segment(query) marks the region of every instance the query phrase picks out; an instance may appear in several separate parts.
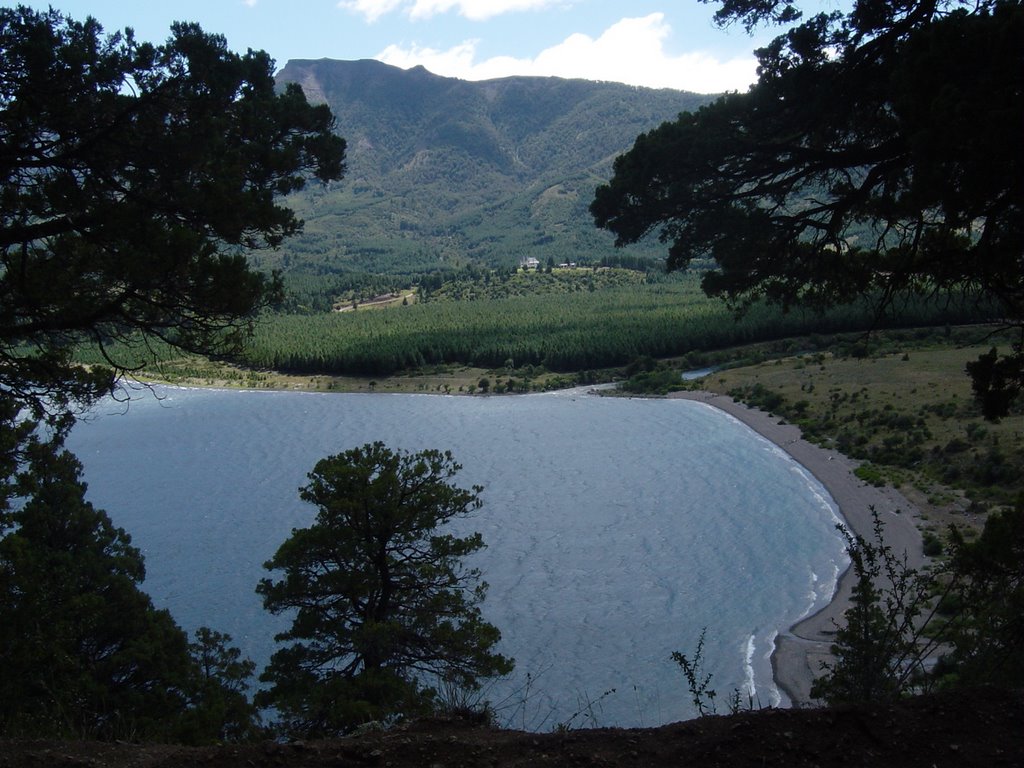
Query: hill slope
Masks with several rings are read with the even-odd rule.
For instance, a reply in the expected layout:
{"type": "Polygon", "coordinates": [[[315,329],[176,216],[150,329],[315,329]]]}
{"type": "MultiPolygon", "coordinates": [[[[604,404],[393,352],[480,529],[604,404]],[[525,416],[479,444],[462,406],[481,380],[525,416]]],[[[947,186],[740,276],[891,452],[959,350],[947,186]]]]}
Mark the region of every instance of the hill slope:
{"type": "Polygon", "coordinates": [[[554,78],[513,77],[475,83],[435,75],[420,67],[405,71],[376,61],[292,60],[278,73],[278,83],[299,82],[311,101],[328,103],[337,118],[338,132],[348,140],[348,173],[344,180],[325,189],[312,188],[290,201],[306,222],[306,233],[287,245],[280,266],[323,273],[355,271],[404,273],[472,263],[513,266],[524,255],[559,261],[612,254],[611,236],[595,229],[587,210],[595,186],[608,178],[613,158],[630,147],[638,134],[710,101],[711,97],[670,90],[653,90],[618,84],[554,78]]]}

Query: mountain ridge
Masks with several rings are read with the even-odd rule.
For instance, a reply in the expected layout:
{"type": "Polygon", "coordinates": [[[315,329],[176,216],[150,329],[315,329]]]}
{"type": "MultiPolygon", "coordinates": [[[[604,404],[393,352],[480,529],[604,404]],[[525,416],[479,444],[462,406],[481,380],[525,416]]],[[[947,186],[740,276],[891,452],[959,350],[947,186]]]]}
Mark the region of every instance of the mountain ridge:
{"type": "Polygon", "coordinates": [[[595,81],[519,76],[473,82],[436,75],[421,67],[405,70],[373,60],[293,59],[277,75],[278,84],[299,83],[311,101],[328,104],[336,117],[337,131],[348,141],[348,171],[345,180],[322,189],[313,187],[289,200],[306,223],[306,233],[285,247],[286,268],[326,273],[351,271],[419,273],[467,264],[512,265],[525,255],[560,261],[613,254],[611,236],[594,228],[587,210],[595,186],[608,178],[614,158],[630,147],[638,134],[711,101],[713,96],[595,81]]]}

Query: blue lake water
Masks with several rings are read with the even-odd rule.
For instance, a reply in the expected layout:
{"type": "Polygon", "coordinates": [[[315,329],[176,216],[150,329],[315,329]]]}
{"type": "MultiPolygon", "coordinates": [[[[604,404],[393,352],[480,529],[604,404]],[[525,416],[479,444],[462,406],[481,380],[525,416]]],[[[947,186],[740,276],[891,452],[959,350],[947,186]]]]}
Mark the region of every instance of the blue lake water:
{"type": "Polygon", "coordinates": [[[505,724],[544,731],[575,716],[573,726],[649,726],[694,716],[682,673],[669,657],[674,649],[692,655],[702,627],[707,627],[704,655],[721,703],[733,689],[752,690],[763,704],[779,702],[769,663],[775,634],[829,599],[843,554],[834,505],[818,482],[780,450],[734,419],[702,403],[678,400],[603,398],[576,391],[512,397],[256,392],[162,388],[124,405],[106,401],[74,429],[68,444],[84,463],[89,499],[130,532],[147,559],[146,590],[189,631],[203,624],[232,635],[236,644],[262,668],[287,620],[265,613],[254,590],[264,563],[293,529],[311,523],[316,511],[299,500],[297,491],[318,459],[378,439],[397,450],[444,449],[463,465],[459,485],[483,484],[483,507],[464,526],[482,533],[488,548],[474,558],[490,586],[483,613],[503,632],[501,651],[517,659],[516,673],[485,691],[505,724]]]}

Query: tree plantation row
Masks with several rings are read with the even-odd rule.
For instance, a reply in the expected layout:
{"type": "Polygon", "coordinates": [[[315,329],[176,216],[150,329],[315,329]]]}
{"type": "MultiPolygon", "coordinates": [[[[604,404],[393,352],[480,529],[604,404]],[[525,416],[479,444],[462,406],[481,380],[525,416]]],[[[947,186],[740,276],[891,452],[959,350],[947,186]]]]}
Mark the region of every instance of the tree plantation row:
{"type": "MultiPolygon", "coordinates": [[[[619,287],[593,292],[523,296],[472,302],[434,302],[379,311],[360,311],[317,316],[273,315],[261,322],[243,359],[251,366],[284,371],[346,375],[384,375],[432,364],[455,363],[487,367],[535,365],[560,373],[628,364],[640,356],[663,357],[809,333],[865,330],[895,321],[876,318],[867,305],[856,305],[820,314],[798,311],[786,314],[758,303],[738,319],[727,307],[704,298],[694,277],[660,284],[619,287]]],[[[958,323],[980,318],[977,309],[920,300],[902,309],[898,325],[958,323]]]]}
{"type": "MultiPolygon", "coordinates": [[[[472,300],[433,298],[428,302],[388,308],[314,314],[268,313],[263,316],[239,362],[248,367],[304,374],[383,376],[439,364],[458,364],[489,368],[539,366],[553,372],[564,373],[626,365],[642,357],[669,357],[809,334],[875,330],[879,328],[957,324],[988,319],[983,307],[941,299],[914,299],[901,306],[897,316],[878,316],[870,302],[835,308],[824,313],[801,310],[787,312],[758,302],[740,315],[702,294],[697,277],[690,275],[622,285],[599,277],[593,282],[608,286],[597,290],[558,291],[472,300]]],[[[155,352],[165,359],[177,354],[165,346],[153,345],[133,351],[119,343],[104,350],[129,367],[141,364],[155,352]]],[[[86,364],[104,364],[104,357],[97,348],[81,348],[75,358],[86,364]]],[[[437,295],[466,295],[455,283],[447,284],[437,295]]],[[[538,275],[536,282],[544,282],[548,275],[538,275]]]]}

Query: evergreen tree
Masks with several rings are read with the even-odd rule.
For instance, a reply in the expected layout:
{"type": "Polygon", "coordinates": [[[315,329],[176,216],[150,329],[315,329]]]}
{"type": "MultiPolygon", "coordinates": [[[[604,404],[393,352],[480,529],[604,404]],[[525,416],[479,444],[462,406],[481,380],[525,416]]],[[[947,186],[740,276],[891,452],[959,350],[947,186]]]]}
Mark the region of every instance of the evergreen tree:
{"type": "Polygon", "coordinates": [[[1019,500],[1016,506],[989,515],[981,534],[975,541],[967,541],[958,528],[951,527],[951,555],[948,568],[952,586],[940,607],[945,622],[940,634],[951,650],[943,659],[939,669],[946,684],[1024,686],[1024,500],[1019,500]]]}
{"type": "Polygon", "coordinates": [[[835,661],[826,664],[827,675],[816,679],[811,690],[812,697],[832,704],[873,702],[892,698],[897,691],[896,672],[893,668],[894,650],[890,645],[889,625],[882,605],[882,591],[875,583],[880,574],[874,545],[864,542],[848,548],[856,578],[851,597],[851,606],[843,614],[844,623],[836,628],[834,644],[830,647],[835,661]]]}
{"type": "Polygon", "coordinates": [[[242,657],[239,648],[230,646],[231,636],[200,626],[189,646],[195,677],[190,702],[191,706],[179,729],[181,739],[192,742],[225,741],[245,741],[264,735],[258,711],[248,695],[249,683],[255,671],[255,664],[250,660],[242,657]]]}
{"type": "Polygon", "coordinates": [[[497,629],[482,619],[479,605],[487,591],[478,570],[464,567],[462,559],[485,546],[478,533],[462,537],[437,529],[478,509],[480,488],[460,489],[449,482],[460,468],[448,453],[428,450],[414,454],[394,453],[378,441],[319,461],[300,497],[319,508],[312,526],[294,530],[265,567],[283,572],[281,580],[263,579],[257,587],[267,609],[275,613],[295,611],[291,628],[276,638],[289,644],[277,651],[260,679],[271,686],[256,697],[259,704],[276,707],[287,732],[299,735],[341,734],[362,723],[427,710],[432,706],[436,684],[476,690],[481,679],[510,672],[513,662],[491,650],[501,637],[497,629]]]}
{"type": "Polygon", "coordinates": [[[884,542],[881,522],[875,513],[873,543],[844,531],[856,583],[842,624],[837,626],[832,650],[834,662],[822,664],[826,674],[814,681],[811,694],[831,704],[884,701],[937,687],[992,685],[1018,687],[1024,680],[1024,613],[1024,504],[989,515],[979,538],[969,543],[956,527],[951,527],[949,560],[922,572],[910,568],[884,542]]]}
{"type": "MultiPolygon", "coordinates": [[[[145,576],[143,558],[125,531],[113,525],[106,513],[86,502],[79,461],[62,447],[59,434],[46,439],[34,434],[21,441],[19,470],[1,480],[7,504],[0,514],[0,732],[5,735],[111,739],[132,737],[207,741],[248,732],[250,713],[240,712],[226,732],[220,723],[196,715],[218,699],[238,700],[216,675],[203,681],[200,668],[192,658],[186,636],[167,611],[157,609],[139,587],[145,576]]],[[[0,431],[5,437],[12,432],[9,421],[0,431]]]]}
{"type": "MultiPolygon", "coordinates": [[[[613,180],[597,189],[591,210],[597,224],[614,232],[619,245],[636,242],[655,230],[668,245],[668,268],[684,269],[694,260],[713,258],[715,267],[703,276],[704,289],[741,307],[764,297],[785,307],[799,304],[822,308],[872,295],[887,309],[898,294],[960,292],[992,304],[991,317],[1024,331],[1024,152],[1019,138],[1024,121],[1024,11],[1019,0],[938,3],[933,0],[875,0],[805,18],[789,0],[721,0],[716,19],[723,24],[741,20],[749,30],[765,22],[789,28],[758,52],[759,78],[747,93],[729,95],[638,137],[633,148],[615,161],[613,180]]],[[[971,375],[987,416],[1001,416],[1024,382],[1024,349],[1019,341],[1007,355],[980,362],[971,375]]]]}
{"type": "Polygon", "coordinates": [[[112,339],[160,339],[184,350],[208,354],[236,353],[260,310],[280,296],[280,281],[249,269],[246,250],[276,245],[299,229],[301,222],[274,198],[300,189],[308,175],[327,181],[341,176],[345,142],[332,134],[332,116],[327,106],[309,106],[298,85],[276,90],[272,60],[265,52],[231,53],[220,36],[206,34],[195,24],[174,24],[169,41],[158,46],[136,41],[130,30],[107,36],[93,18],[78,23],[54,10],[42,12],[21,6],[0,9],[0,293],[0,388],[36,405],[95,397],[109,390],[114,375],[136,362],[112,357],[112,339]],[[101,349],[108,364],[87,369],[69,364],[73,349],[84,342],[101,349]]]}
{"type": "Polygon", "coordinates": [[[225,356],[239,352],[260,310],[280,297],[279,279],[250,270],[245,251],[277,245],[302,225],[276,198],[302,188],[308,176],[327,181],[342,176],[345,143],[333,134],[330,110],[308,104],[298,86],[276,89],[272,61],[264,52],[231,53],[222,37],[206,34],[194,24],[175,24],[163,46],[137,42],[130,30],[106,36],[98,23],[18,6],[0,10],[0,393],[0,732],[73,736],[214,739],[249,734],[252,726],[240,681],[250,670],[222,635],[202,634],[191,650],[186,635],[138,589],[144,575],[143,559],[126,534],[85,500],[80,465],[62,446],[72,407],[105,395],[136,360],[114,357],[112,341],[161,341],[186,351],[225,356]],[[103,364],[86,367],[72,364],[72,353],[84,343],[99,351],[103,364]],[[46,414],[50,437],[40,435],[37,422],[19,415],[26,405],[35,419],[46,414]]]}
{"type": "Polygon", "coordinates": [[[850,606],[844,613],[844,623],[837,626],[831,649],[834,661],[821,664],[826,674],[813,681],[811,696],[831,704],[876,702],[890,700],[928,686],[931,682],[926,672],[926,660],[935,650],[938,641],[925,633],[934,615],[933,598],[936,584],[933,576],[909,567],[905,555],[899,557],[884,540],[884,526],[876,511],[872,508],[874,542],[852,534],[840,524],[839,529],[847,541],[847,550],[855,579],[850,606]]]}

